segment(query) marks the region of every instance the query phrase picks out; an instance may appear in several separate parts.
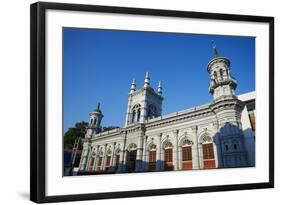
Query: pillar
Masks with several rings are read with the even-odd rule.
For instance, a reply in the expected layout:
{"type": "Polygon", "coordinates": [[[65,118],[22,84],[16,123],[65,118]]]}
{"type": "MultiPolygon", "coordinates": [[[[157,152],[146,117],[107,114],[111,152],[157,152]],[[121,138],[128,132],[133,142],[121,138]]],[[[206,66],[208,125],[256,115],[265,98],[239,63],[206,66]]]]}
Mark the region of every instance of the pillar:
{"type": "Polygon", "coordinates": [[[200,152],[199,147],[200,149],[199,143],[199,139],[197,135],[198,128],[199,127],[196,126],[192,127],[193,137],[192,154],[192,159],[193,169],[199,169],[200,167],[200,157],[199,159],[200,154],[199,154],[200,152]]]}
{"type": "Polygon", "coordinates": [[[143,141],[145,137],[144,136],[144,131],[141,131],[141,133],[139,137],[138,138],[137,153],[136,160],[136,164],[135,171],[143,171],[142,167],[142,163],[143,149],[143,141]]]}
{"type": "Polygon", "coordinates": [[[161,151],[162,152],[161,144],[162,138],[162,133],[158,134],[158,141],[157,150],[156,155],[157,153],[156,166],[156,170],[159,171],[163,170],[164,167],[163,166],[164,162],[163,164],[163,160],[161,156],[162,155],[161,151]]]}
{"type": "Polygon", "coordinates": [[[173,148],[173,162],[174,170],[178,170],[179,168],[179,159],[178,144],[178,130],[176,130],[173,132],[174,138],[174,143],[175,141],[173,148]]]}
{"type": "Polygon", "coordinates": [[[147,171],[148,168],[147,163],[148,165],[147,156],[147,147],[146,149],[147,143],[147,136],[144,136],[143,142],[143,146],[142,161],[142,167],[143,171],[147,171]]]}

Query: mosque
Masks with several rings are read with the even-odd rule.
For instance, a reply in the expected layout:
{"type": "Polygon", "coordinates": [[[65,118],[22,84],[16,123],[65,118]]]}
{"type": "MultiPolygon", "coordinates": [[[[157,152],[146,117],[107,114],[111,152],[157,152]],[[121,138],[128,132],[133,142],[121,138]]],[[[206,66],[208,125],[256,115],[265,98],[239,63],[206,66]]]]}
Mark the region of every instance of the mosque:
{"type": "Polygon", "coordinates": [[[128,103],[124,127],[104,132],[99,131],[103,115],[99,104],[90,114],[89,125],[83,141],[83,148],[78,173],[91,173],[95,174],[102,173],[113,173],[182,170],[239,167],[255,166],[255,91],[236,96],[235,91],[238,83],[230,71],[230,60],[219,55],[215,47],[214,54],[207,66],[207,70],[210,76],[209,93],[213,96],[213,100],[209,103],[162,116],[162,105],[163,101],[162,88],[160,81],[156,90],[150,86],[150,75],[146,73],[143,84],[140,88],[136,88],[136,83],[133,79],[128,96],[128,103]]]}

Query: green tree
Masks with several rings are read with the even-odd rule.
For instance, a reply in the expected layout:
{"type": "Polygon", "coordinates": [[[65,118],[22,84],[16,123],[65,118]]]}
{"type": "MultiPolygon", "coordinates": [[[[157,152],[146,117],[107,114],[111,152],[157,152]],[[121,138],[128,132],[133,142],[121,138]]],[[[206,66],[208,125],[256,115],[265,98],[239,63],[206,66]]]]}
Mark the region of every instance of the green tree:
{"type": "MultiPolygon", "coordinates": [[[[83,138],[85,135],[88,125],[88,123],[83,121],[75,124],[75,126],[68,129],[66,133],[65,131],[64,138],[64,149],[65,151],[69,150],[68,151],[72,150],[76,137],[80,137],[79,136],[83,138]]],[[[98,131],[98,132],[102,131],[101,132],[112,130],[120,127],[114,126],[109,126],[107,127],[103,127],[99,130],[98,131]]],[[[82,143],[80,140],[79,149],[80,150],[82,150],[82,143]]]]}
{"type": "MultiPolygon", "coordinates": [[[[69,128],[66,133],[65,131],[64,138],[64,150],[71,150],[73,147],[76,137],[84,137],[88,124],[88,123],[83,121],[75,124],[75,127],[69,128]]],[[[79,146],[79,150],[83,149],[82,148],[82,144],[80,142],[79,146]]]]}

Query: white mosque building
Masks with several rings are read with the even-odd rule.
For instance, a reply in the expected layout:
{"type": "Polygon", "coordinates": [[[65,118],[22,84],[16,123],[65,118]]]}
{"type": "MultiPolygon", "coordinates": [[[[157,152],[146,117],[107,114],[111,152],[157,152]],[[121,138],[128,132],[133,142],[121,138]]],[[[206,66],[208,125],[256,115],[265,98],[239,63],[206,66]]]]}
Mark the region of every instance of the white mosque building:
{"type": "Polygon", "coordinates": [[[146,73],[143,86],[137,90],[135,81],[132,82],[128,98],[128,103],[124,127],[104,132],[99,132],[103,115],[99,105],[90,115],[89,126],[83,140],[83,148],[79,168],[79,173],[89,173],[87,174],[157,171],[199,169],[255,166],[255,92],[246,93],[238,96],[235,93],[237,82],[230,72],[230,60],[219,55],[216,48],[214,48],[214,54],[207,67],[210,78],[209,91],[213,96],[213,100],[207,104],[201,105],[166,115],[161,114],[163,100],[161,82],[155,91],[150,85],[150,76],[146,73]]]}

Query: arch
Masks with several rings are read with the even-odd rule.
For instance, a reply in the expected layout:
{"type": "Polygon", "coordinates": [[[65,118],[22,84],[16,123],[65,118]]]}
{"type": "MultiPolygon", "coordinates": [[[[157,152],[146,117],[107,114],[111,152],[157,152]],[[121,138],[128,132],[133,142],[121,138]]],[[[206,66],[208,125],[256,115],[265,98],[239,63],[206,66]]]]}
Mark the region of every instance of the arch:
{"type": "Polygon", "coordinates": [[[109,148],[106,153],[107,156],[112,155],[112,152],[110,148],[109,148]]]}
{"type": "Polygon", "coordinates": [[[200,167],[205,168],[216,168],[218,163],[217,151],[217,147],[212,134],[210,131],[205,129],[205,130],[200,133],[199,142],[199,147],[200,165],[201,163],[200,167]]]}
{"type": "Polygon", "coordinates": [[[115,156],[117,154],[121,154],[121,150],[118,146],[115,150],[115,156]]]}
{"type": "Polygon", "coordinates": [[[156,169],[156,152],[157,146],[152,142],[148,147],[148,167],[149,171],[155,171],[156,169]]]}
{"type": "Polygon", "coordinates": [[[173,148],[173,144],[169,141],[171,140],[167,140],[163,142],[163,149],[166,149],[173,148]]]}
{"type": "Polygon", "coordinates": [[[204,144],[202,143],[213,142],[213,137],[210,136],[214,136],[214,134],[208,131],[205,130],[203,131],[202,132],[198,134],[199,138],[199,143],[204,144]]]}
{"type": "Polygon", "coordinates": [[[181,160],[181,169],[184,170],[192,169],[193,168],[192,157],[192,145],[194,144],[190,137],[186,135],[188,134],[185,132],[183,136],[181,138],[179,142],[180,149],[179,149],[181,160]]]}
{"type": "Polygon", "coordinates": [[[108,172],[110,168],[111,163],[112,153],[111,149],[109,149],[106,154],[105,159],[105,171],[108,172]]]}
{"type": "Polygon", "coordinates": [[[132,115],[131,113],[131,123],[138,122],[140,119],[141,107],[142,106],[138,103],[134,105],[131,111],[132,115]]]}
{"type": "Polygon", "coordinates": [[[179,142],[179,146],[192,146],[194,144],[192,140],[191,141],[191,137],[187,136],[186,132],[180,139],[179,142]]]}
{"type": "Polygon", "coordinates": [[[164,170],[169,171],[174,169],[173,162],[173,144],[169,141],[171,140],[167,140],[163,142],[164,156],[164,170]]]}
{"type": "Polygon", "coordinates": [[[129,151],[137,150],[137,145],[134,143],[130,143],[127,148],[128,152],[129,151]]]}
{"type": "Polygon", "coordinates": [[[129,172],[134,172],[136,167],[136,163],[137,149],[137,145],[134,143],[132,143],[128,145],[126,153],[126,171],[129,172]]]}
{"type": "Polygon", "coordinates": [[[148,149],[149,150],[156,150],[157,147],[153,142],[149,144],[148,149]]]}
{"type": "Polygon", "coordinates": [[[100,149],[99,149],[97,154],[100,156],[104,155],[103,154],[103,151],[101,147],[100,149]]]}

